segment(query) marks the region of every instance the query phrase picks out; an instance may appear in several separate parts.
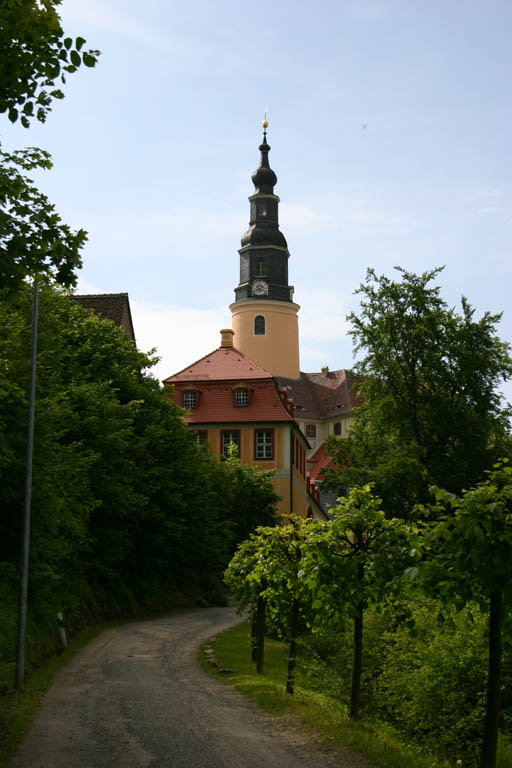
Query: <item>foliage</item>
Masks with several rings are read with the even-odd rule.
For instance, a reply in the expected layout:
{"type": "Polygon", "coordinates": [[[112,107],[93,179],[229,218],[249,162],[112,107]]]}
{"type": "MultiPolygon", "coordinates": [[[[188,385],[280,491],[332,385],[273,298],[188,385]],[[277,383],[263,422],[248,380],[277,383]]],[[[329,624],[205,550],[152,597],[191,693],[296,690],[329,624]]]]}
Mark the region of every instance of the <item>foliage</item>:
{"type": "Polygon", "coordinates": [[[365,355],[355,368],[363,380],[359,390],[364,399],[347,441],[331,438],[328,449],[337,457],[341,469],[325,473],[329,483],[337,488],[373,482],[388,514],[404,517],[410,516],[415,501],[428,501],[428,486],[434,483],[457,493],[483,477],[484,470],[499,456],[510,452],[509,411],[502,406],[498,389],[501,382],[512,376],[512,362],[509,345],[499,339],[495,331],[501,315],[485,314],[476,321],[474,310],[463,296],[459,314],[441,298],[439,287],[431,285],[442,269],[436,269],[417,275],[398,269],[402,280],[395,282],[368,269],[366,281],[356,291],[362,296],[360,312],[350,314],[355,351],[365,355]]]}
{"type": "MultiPolygon", "coordinates": [[[[62,609],[73,624],[86,612],[115,613],[179,591],[213,600],[222,595],[222,573],[237,542],[240,504],[235,502],[237,487],[247,494],[258,492],[267,506],[273,501],[273,491],[257,479],[219,464],[197,447],[179,410],[147,372],[153,359],[138,351],[121,329],[84,308],[61,291],[45,286],[41,288],[36,396],[29,593],[29,626],[43,626],[47,620],[53,627],[55,612],[62,609]]],[[[20,555],[31,329],[31,289],[25,285],[10,302],[0,302],[0,567],[3,611],[0,617],[0,654],[12,659],[15,645],[15,609],[20,555]]],[[[255,509],[243,519],[243,531],[258,521],[255,509]]],[[[262,504],[262,520],[266,519],[270,509],[262,504]]]]}
{"type": "Polygon", "coordinates": [[[57,10],[62,0],[3,0],[0,10],[0,113],[7,112],[10,121],[15,122],[19,119],[24,127],[29,127],[31,118],[44,122],[51,107],[52,100],[65,98],[59,84],[65,84],[67,75],[74,73],[82,64],[93,68],[99,55],[97,50],[82,51],[85,40],[79,36],[76,40],[64,36],[57,10]]]}
{"type": "Polygon", "coordinates": [[[275,492],[272,481],[273,471],[257,471],[254,467],[244,464],[234,455],[229,455],[228,459],[221,464],[221,472],[226,478],[224,497],[227,508],[235,512],[232,519],[235,529],[235,540],[239,542],[243,541],[259,526],[268,526],[274,524],[277,505],[280,498],[275,492]]]}
{"type": "MultiPolygon", "coordinates": [[[[413,743],[441,759],[446,758],[451,766],[460,758],[466,767],[475,766],[485,707],[486,647],[485,634],[486,618],[475,603],[459,611],[449,608],[440,616],[438,600],[424,597],[413,584],[404,596],[416,628],[414,635],[392,607],[380,613],[369,607],[365,618],[362,690],[362,718],[372,726],[378,723],[391,729],[405,743],[413,743]]],[[[350,657],[353,640],[351,628],[347,622],[341,626],[333,625],[301,638],[300,669],[307,673],[307,687],[332,697],[347,705],[350,698],[350,657]]],[[[511,736],[510,718],[512,714],[509,701],[503,711],[502,734],[511,736]]],[[[512,686],[512,667],[508,659],[504,669],[503,686],[507,692],[512,686]]]]}
{"type": "MultiPolygon", "coordinates": [[[[52,165],[50,154],[35,147],[8,153],[0,148],[0,295],[17,292],[26,277],[50,280],[67,287],[76,283],[75,270],[81,266],[80,251],[86,240],[86,234],[82,229],[74,232],[64,223],[47,197],[37,189],[26,173],[38,169],[50,169],[52,165]]],[[[64,36],[57,10],[61,0],[3,0],[0,9],[0,113],[7,113],[10,122],[20,121],[26,129],[34,117],[43,123],[51,109],[53,99],[62,99],[64,94],[59,85],[66,83],[66,77],[82,65],[93,68],[99,55],[98,51],[82,51],[85,40],[79,37],[76,41],[64,36]]]]}
{"type": "Polygon", "coordinates": [[[62,222],[54,207],[23,172],[37,168],[48,169],[52,166],[50,156],[46,152],[34,148],[10,153],[0,151],[0,292],[18,291],[26,276],[50,279],[64,286],[70,286],[76,281],[74,270],[81,266],[79,251],[87,239],[84,230],[74,232],[62,222]]]}
{"type": "MultiPolygon", "coordinates": [[[[449,512],[437,523],[426,529],[425,540],[429,557],[424,566],[424,586],[446,602],[461,607],[472,601],[477,601],[485,611],[489,611],[488,642],[488,670],[486,711],[482,745],[481,768],[495,768],[499,722],[503,631],[509,628],[506,617],[512,606],[512,469],[505,460],[501,460],[488,473],[488,479],[463,494],[461,498],[438,488],[433,488],[437,503],[431,506],[431,510],[437,516],[448,508],[449,512]]],[[[511,636],[508,632],[508,647],[511,647],[511,636]]]]}

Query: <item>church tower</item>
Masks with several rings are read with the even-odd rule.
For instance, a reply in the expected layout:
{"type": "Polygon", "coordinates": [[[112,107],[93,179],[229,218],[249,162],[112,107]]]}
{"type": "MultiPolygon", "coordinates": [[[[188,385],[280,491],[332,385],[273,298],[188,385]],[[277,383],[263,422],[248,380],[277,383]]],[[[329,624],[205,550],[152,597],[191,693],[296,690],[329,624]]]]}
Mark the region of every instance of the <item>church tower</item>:
{"type": "Polygon", "coordinates": [[[300,377],[299,356],[298,321],[297,313],[300,307],[293,302],[293,287],[288,284],[288,263],[289,253],[285,236],[279,231],[278,214],[279,197],[273,191],[278,179],[269,165],[269,150],[266,132],[268,124],[266,118],[262,124],[264,129],[263,142],[260,146],[261,157],[259,166],[252,176],[255,192],[250,197],[250,227],[241,239],[240,260],[240,283],[235,289],[235,302],[230,305],[235,347],[263,368],[273,375],[296,379],[300,377]]]}

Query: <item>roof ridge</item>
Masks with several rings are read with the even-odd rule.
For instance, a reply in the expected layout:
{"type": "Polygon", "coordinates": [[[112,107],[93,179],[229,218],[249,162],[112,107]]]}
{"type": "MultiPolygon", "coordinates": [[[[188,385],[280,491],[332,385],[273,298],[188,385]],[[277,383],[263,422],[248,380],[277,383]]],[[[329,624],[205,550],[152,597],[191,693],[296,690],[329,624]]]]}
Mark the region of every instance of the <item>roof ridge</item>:
{"type": "Polygon", "coordinates": [[[89,294],[80,294],[74,293],[71,295],[75,298],[93,298],[116,297],[127,297],[129,292],[118,292],[116,293],[111,293],[89,294]]]}
{"type": "Polygon", "coordinates": [[[271,379],[274,378],[271,373],[247,356],[235,347],[227,347],[219,346],[204,355],[192,363],[189,364],[179,371],[163,379],[163,383],[166,383],[167,381],[183,374],[209,357],[219,352],[231,353],[239,355],[242,358],[264,374],[261,378],[267,377],[271,379]]]}

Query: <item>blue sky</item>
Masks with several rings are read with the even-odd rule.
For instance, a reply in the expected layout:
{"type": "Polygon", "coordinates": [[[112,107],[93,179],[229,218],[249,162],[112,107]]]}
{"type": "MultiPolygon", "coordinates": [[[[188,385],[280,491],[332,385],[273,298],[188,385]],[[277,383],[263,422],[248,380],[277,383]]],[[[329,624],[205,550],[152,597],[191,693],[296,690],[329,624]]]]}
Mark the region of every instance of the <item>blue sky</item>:
{"type": "Polygon", "coordinates": [[[263,108],[268,105],[271,164],[278,176],[282,228],[290,250],[289,273],[300,310],[301,369],[351,367],[353,354],[344,316],[359,305],[354,292],[370,266],[391,276],[395,264],[416,272],[446,264],[440,279],[443,297],[454,306],[464,293],[478,311],[504,311],[499,335],[511,341],[512,211],[510,144],[512,107],[510,98],[512,5],[509,0],[319,0],[198,1],[152,0],[62,0],[61,13],[66,33],[86,37],[89,46],[103,51],[97,67],[70,76],[64,101],[56,104],[46,124],[26,130],[16,126],[2,132],[5,148],[39,145],[53,153],[54,170],[37,178],[67,223],[90,232],[79,282],[80,292],[129,292],[139,348],[157,347],[162,359],[155,374],[162,379],[219,345],[219,329],[231,325],[229,308],[238,279],[238,247],[248,222],[251,172],[258,164],[263,108]]]}

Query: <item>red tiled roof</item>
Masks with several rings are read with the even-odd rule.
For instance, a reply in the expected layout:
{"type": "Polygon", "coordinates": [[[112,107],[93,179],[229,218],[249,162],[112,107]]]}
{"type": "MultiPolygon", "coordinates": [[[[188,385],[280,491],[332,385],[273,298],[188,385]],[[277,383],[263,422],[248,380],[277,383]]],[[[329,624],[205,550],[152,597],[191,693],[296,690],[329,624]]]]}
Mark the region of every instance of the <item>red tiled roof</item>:
{"type": "Polygon", "coordinates": [[[349,413],[356,407],[362,404],[362,399],[357,393],[357,387],[362,379],[353,375],[345,369],[331,371],[326,374],[301,372],[300,378],[296,379],[277,377],[279,385],[287,387],[289,391],[289,396],[293,398],[296,411],[296,417],[314,418],[323,419],[349,413]]]}
{"type": "MultiPolygon", "coordinates": [[[[182,406],[182,392],[189,385],[196,387],[201,392],[197,407],[190,410],[187,420],[189,424],[216,423],[286,422],[294,421],[292,417],[282,402],[272,378],[256,381],[252,380],[247,382],[248,387],[252,390],[252,395],[248,406],[240,407],[234,406],[233,381],[205,381],[205,380],[181,382],[175,385],[174,396],[177,405],[182,406]]],[[[237,385],[245,380],[237,380],[237,385]]]]}
{"type": "Polygon", "coordinates": [[[325,443],[322,443],[315,452],[311,455],[307,461],[310,466],[312,461],[313,463],[308,472],[311,481],[315,482],[323,479],[323,470],[326,468],[335,468],[334,459],[326,453],[325,443]]]}
{"type": "Polygon", "coordinates": [[[179,372],[165,379],[162,383],[167,384],[181,382],[204,381],[210,380],[215,381],[249,380],[256,379],[272,379],[272,375],[245,356],[234,347],[220,347],[179,372]]]}

